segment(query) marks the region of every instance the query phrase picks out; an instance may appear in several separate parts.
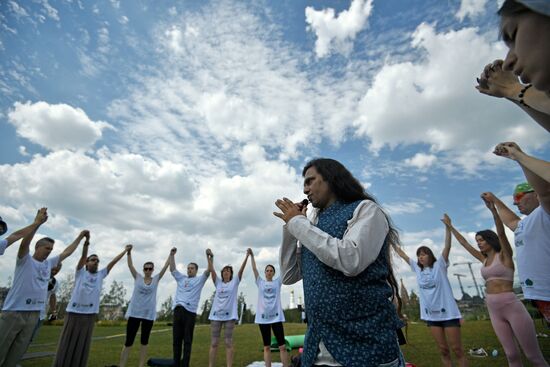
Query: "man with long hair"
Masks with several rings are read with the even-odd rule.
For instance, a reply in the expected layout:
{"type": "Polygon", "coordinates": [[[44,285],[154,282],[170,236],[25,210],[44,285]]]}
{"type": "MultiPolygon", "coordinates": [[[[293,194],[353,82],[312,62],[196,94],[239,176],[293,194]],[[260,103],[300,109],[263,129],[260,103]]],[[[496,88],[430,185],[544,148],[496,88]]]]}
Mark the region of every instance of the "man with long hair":
{"type": "Polygon", "coordinates": [[[314,159],[303,168],[304,192],[313,208],[306,218],[307,205],[293,202],[286,198],[277,200],[276,205],[281,211],[273,214],[285,221],[280,257],[283,284],[293,284],[302,279],[308,323],[302,359],[302,366],[340,366],[353,367],[376,366],[405,366],[398,344],[396,332],[402,325],[392,301],[398,290],[391,266],[389,253],[391,244],[399,244],[398,235],[389,218],[365,190],[358,180],[340,163],[331,159],[314,159]]]}

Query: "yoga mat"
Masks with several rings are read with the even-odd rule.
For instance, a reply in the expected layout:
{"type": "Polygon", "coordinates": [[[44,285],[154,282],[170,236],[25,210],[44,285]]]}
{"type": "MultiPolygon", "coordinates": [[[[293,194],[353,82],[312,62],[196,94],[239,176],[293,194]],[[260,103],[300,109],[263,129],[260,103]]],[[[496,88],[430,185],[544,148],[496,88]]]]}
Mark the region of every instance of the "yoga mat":
{"type": "MultiPolygon", "coordinates": [[[[304,343],[305,335],[292,335],[290,336],[285,336],[285,346],[288,351],[302,347],[304,343]]],[[[279,350],[278,349],[277,341],[275,337],[272,337],[271,344],[271,350],[275,351],[279,350]]]]}

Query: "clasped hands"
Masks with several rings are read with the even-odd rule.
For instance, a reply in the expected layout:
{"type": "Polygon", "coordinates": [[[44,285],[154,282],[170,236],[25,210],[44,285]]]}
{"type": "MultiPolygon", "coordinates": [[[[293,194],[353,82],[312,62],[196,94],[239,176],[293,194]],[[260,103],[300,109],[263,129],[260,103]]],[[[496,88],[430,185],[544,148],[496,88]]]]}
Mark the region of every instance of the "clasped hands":
{"type": "Polygon", "coordinates": [[[293,203],[290,199],[283,197],[282,199],[278,199],[275,204],[282,212],[273,212],[273,214],[281,219],[287,224],[293,217],[301,215],[305,216],[307,211],[307,205],[300,203],[293,203]]]}

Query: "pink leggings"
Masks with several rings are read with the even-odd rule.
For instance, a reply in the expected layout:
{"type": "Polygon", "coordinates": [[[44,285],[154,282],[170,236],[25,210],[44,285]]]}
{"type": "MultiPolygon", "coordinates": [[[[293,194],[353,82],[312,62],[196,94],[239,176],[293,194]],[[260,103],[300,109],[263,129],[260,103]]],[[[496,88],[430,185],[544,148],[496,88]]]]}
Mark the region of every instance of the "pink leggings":
{"type": "Polygon", "coordinates": [[[549,367],[545,361],[538,344],[534,324],[524,305],[518,300],[514,293],[508,292],[495,294],[486,294],[486,302],[493,328],[499,340],[503,347],[510,367],[521,367],[522,365],[520,353],[514,340],[514,336],[517,339],[524,353],[533,366],[539,367],[549,367]]]}

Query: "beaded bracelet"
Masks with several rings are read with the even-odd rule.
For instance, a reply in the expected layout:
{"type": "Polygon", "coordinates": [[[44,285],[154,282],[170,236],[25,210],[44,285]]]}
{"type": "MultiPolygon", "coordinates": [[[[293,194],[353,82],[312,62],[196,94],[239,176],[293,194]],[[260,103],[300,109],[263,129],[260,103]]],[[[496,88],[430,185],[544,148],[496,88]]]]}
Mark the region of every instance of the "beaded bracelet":
{"type": "Polygon", "coordinates": [[[526,107],[531,107],[525,103],[523,98],[526,92],[532,85],[533,84],[528,84],[523,87],[518,95],[519,100],[519,104],[526,107]]]}

